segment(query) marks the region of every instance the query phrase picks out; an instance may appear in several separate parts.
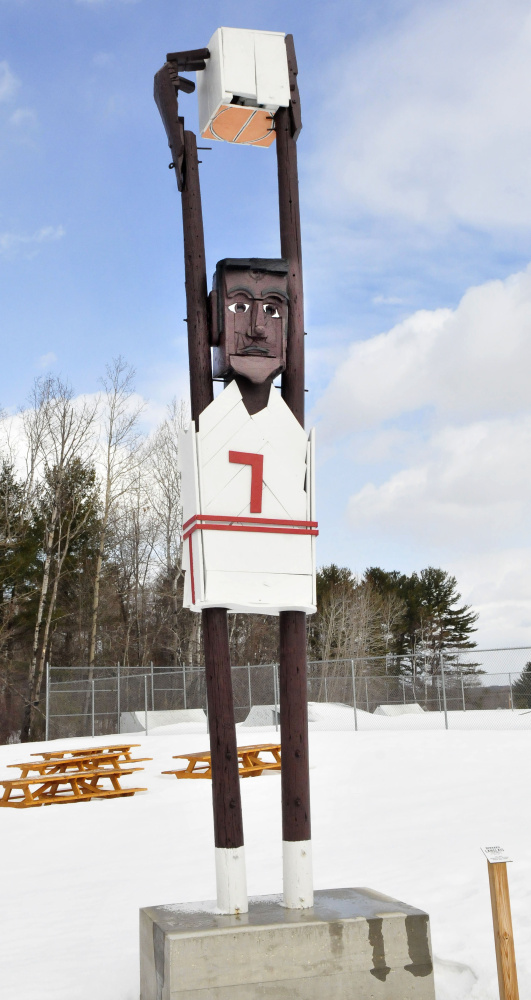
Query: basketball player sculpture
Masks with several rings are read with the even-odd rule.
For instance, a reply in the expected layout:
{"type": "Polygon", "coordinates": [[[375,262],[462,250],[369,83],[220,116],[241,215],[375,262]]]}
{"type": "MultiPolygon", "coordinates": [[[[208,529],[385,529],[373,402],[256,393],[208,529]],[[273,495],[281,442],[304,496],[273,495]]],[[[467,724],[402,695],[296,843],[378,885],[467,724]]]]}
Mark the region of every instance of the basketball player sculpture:
{"type": "Polygon", "coordinates": [[[315,537],[317,533],[313,485],[313,435],[304,431],[304,325],[296,141],[301,128],[296,59],[291,35],[222,28],[215,32],[206,49],[170,54],[155,78],[155,97],[167,135],[182,201],[192,421],[181,440],[185,587],[184,605],[202,616],[211,754],[218,908],[226,914],[248,911],[243,831],[226,612],[278,614],[280,635],[279,678],[283,844],[284,906],[302,909],[313,905],[310,820],[307,714],[306,614],[315,612],[315,537]],[[179,74],[196,70],[201,134],[206,139],[269,147],[276,138],[278,169],[281,259],[226,258],[217,264],[212,292],[208,296],[196,139],[178,114],[178,91],[191,92],[195,85],[179,74]],[[224,379],[225,389],[214,399],[212,378],[224,379]],[[280,374],[281,394],[271,383],[280,374]]]}

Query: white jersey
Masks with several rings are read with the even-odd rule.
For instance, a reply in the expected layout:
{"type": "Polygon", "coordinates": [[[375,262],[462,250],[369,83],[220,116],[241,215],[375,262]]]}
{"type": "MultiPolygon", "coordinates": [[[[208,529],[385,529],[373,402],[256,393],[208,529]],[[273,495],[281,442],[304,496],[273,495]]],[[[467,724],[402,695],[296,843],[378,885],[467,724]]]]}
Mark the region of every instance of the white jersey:
{"type": "Polygon", "coordinates": [[[183,567],[185,571],[184,606],[196,611],[211,607],[224,607],[231,611],[277,614],[284,609],[314,613],[316,609],[315,582],[315,538],[317,531],[313,482],[313,432],[308,436],[275,389],[271,389],[267,407],[252,416],[247,412],[236,382],[232,382],[201,414],[197,432],[193,421],[180,438],[180,463],[182,478],[183,519],[183,567]]]}

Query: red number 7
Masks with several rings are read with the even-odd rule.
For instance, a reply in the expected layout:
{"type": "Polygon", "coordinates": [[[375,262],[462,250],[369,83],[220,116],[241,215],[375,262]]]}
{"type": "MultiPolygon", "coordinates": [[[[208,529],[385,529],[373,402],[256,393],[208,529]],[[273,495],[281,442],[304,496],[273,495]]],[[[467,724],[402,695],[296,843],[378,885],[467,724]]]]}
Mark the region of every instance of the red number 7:
{"type": "Polygon", "coordinates": [[[263,469],[264,456],[260,454],[249,453],[233,451],[229,451],[229,462],[232,463],[251,466],[251,480],[250,513],[261,513],[262,509],[263,469]]]}

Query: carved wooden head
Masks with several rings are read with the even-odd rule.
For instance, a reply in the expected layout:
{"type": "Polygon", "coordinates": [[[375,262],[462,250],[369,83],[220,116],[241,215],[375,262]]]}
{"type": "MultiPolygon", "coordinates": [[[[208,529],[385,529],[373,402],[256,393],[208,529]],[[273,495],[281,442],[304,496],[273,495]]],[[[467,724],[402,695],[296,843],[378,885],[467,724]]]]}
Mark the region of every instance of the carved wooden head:
{"type": "Polygon", "coordinates": [[[255,383],[262,383],[284,371],[286,360],[288,305],[287,280],[288,262],[281,259],[236,259],[228,258],[217,263],[211,300],[212,308],[212,343],[214,347],[214,377],[223,377],[233,373],[241,375],[255,383]]]}

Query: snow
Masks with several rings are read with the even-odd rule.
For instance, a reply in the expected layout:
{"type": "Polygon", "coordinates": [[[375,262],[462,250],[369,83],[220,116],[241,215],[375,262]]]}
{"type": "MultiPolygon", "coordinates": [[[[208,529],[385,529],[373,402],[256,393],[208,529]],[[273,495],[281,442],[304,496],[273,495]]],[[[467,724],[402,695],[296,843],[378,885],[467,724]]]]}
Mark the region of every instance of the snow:
{"type": "Polygon", "coordinates": [[[120,716],[120,734],[128,734],[145,732],[147,714],[147,725],[148,733],[154,728],[159,728],[171,725],[181,725],[185,723],[193,723],[196,727],[195,731],[206,731],[206,712],[202,709],[186,709],[182,710],[148,711],[123,712],[120,716]]]}
{"type": "Polygon", "coordinates": [[[389,717],[398,716],[406,714],[421,714],[425,711],[419,703],[410,703],[402,704],[380,704],[374,711],[374,715],[383,715],[389,717]]]}
{"type": "MultiPolygon", "coordinates": [[[[494,842],[502,844],[514,859],[509,872],[516,951],[521,996],[531,992],[531,953],[524,948],[531,932],[531,858],[529,850],[528,732],[513,730],[458,729],[454,718],[449,731],[423,727],[430,715],[389,719],[359,714],[363,722],[379,723],[376,731],[324,730],[324,720],[314,722],[310,737],[315,887],[368,886],[427,910],[430,915],[438,1000],[497,1000],[498,994],[487,870],[480,846],[494,842]],[[416,731],[399,728],[406,722],[416,731]]],[[[160,772],[177,765],[173,754],[208,748],[206,733],[180,732],[173,726],[132,737],[139,745],[136,755],[154,758],[123,782],[150,789],[131,798],[24,810],[6,809],[1,812],[2,902],[0,913],[1,996],[12,1000],[137,1000],[139,991],[138,954],[138,908],[147,905],[212,899],[215,893],[210,781],[179,781],[160,772]]],[[[242,781],[249,891],[252,895],[281,892],[280,774],[269,772],[256,781],[242,781]]],[[[16,775],[5,765],[27,760],[45,744],[0,746],[0,777],[16,775]]],[[[275,728],[244,729],[242,743],[277,741],[275,728]]],[[[113,744],[117,737],[50,742],[45,748],[113,744]]],[[[460,722],[475,725],[474,715],[500,717],[501,712],[466,713],[460,722]]],[[[530,713],[507,713],[529,727],[530,713]]]]}

